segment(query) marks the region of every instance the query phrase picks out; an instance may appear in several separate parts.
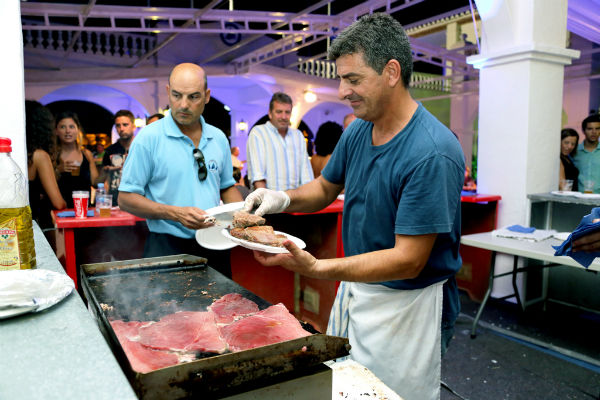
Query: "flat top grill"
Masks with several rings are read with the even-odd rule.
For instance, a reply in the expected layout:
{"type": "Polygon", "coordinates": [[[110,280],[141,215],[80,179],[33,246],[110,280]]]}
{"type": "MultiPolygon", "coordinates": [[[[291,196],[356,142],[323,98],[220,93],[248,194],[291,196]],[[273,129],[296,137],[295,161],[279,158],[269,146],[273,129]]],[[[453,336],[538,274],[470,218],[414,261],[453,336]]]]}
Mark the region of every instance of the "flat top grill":
{"type": "Polygon", "coordinates": [[[239,293],[244,297],[255,302],[261,310],[272,305],[206,265],[206,259],[185,255],[172,256],[106,263],[81,265],[81,284],[85,295],[104,335],[138,395],[143,399],[159,398],[163,399],[192,397],[202,394],[204,398],[218,397],[241,392],[258,387],[290,374],[300,374],[313,368],[322,362],[347,355],[349,348],[347,339],[319,334],[311,325],[301,322],[303,328],[314,334],[310,336],[239,352],[216,355],[208,353],[198,354],[198,360],[161,369],[144,374],[133,371],[109,321],[119,319],[127,321],[157,321],[163,316],[179,311],[204,311],[215,300],[229,293],[239,293]]]}

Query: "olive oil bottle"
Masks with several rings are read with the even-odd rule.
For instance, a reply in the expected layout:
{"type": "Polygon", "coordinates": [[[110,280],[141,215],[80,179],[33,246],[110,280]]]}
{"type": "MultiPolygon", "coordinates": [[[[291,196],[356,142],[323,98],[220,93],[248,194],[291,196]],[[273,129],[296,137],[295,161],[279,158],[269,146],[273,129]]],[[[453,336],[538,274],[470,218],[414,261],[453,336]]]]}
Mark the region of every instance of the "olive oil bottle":
{"type": "Polygon", "coordinates": [[[32,218],[27,196],[27,181],[17,165],[10,156],[12,149],[10,139],[0,137],[0,259],[0,271],[12,269],[28,269],[36,267],[35,247],[33,236],[32,218]]]}

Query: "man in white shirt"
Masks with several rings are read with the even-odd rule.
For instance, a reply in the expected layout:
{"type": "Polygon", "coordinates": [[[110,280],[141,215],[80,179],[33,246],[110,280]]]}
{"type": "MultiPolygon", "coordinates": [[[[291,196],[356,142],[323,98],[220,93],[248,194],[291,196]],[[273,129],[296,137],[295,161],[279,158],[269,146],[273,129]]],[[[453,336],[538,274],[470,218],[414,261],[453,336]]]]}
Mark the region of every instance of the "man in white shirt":
{"type": "Polygon", "coordinates": [[[253,127],[249,135],[247,143],[247,156],[248,176],[253,188],[266,188],[274,190],[285,190],[294,189],[313,180],[313,174],[308,157],[304,135],[297,129],[290,128],[290,120],[292,109],[292,100],[286,93],[278,92],[273,95],[269,105],[269,121],[264,124],[253,127]]]}

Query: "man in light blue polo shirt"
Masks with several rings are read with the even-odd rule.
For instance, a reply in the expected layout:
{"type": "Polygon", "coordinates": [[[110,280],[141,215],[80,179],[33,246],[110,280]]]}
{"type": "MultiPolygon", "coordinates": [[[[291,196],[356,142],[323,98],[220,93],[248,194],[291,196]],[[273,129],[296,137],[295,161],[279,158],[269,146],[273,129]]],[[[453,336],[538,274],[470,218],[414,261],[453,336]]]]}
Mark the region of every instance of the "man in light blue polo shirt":
{"type": "Polygon", "coordinates": [[[600,193],[600,146],[598,146],[600,134],[600,114],[591,114],[582,121],[582,130],[585,136],[584,141],[578,146],[577,153],[574,158],[575,164],[580,171],[579,178],[579,191],[586,192],[600,193]]]}
{"type": "Polygon", "coordinates": [[[217,128],[206,123],[202,115],[210,96],[205,71],[195,64],[185,63],[176,66],[170,74],[167,89],[171,112],[164,118],[146,127],[138,134],[129,151],[119,188],[119,205],[123,210],[146,219],[150,232],[144,248],[144,257],[153,257],[177,254],[193,254],[208,258],[208,265],[231,277],[229,253],[225,251],[216,252],[201,247],[195,240],[195,230],[213,226],[212,222],[205,221],[206,215],[204,210],[219,205],[222,198],[225,203],[242,201],[242,197],[234,186],[230,148],[225,134],[217,128]]]}

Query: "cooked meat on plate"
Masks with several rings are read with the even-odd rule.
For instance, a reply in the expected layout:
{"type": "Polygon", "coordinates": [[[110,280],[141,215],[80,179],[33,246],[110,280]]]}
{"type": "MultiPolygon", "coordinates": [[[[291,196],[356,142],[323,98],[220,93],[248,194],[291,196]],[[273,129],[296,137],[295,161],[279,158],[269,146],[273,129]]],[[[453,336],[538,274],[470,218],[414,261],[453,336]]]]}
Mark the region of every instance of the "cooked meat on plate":
{"type": "Polygon", "coordinates": [[[230,235],[237,238],[273,247],[284,247],[283,242],[288,238],[284,235],[275,233],[272,226],[253,226],[245,228],[234,228],[229,231],[230,235]]]}
{"type": "Polygon", "coordinates": [[[266,220],[262,217],[243,211],[238,211],[233,214],[233,228],[244,228],[252,226],[263,225],[265,224],[266,220]]]}

